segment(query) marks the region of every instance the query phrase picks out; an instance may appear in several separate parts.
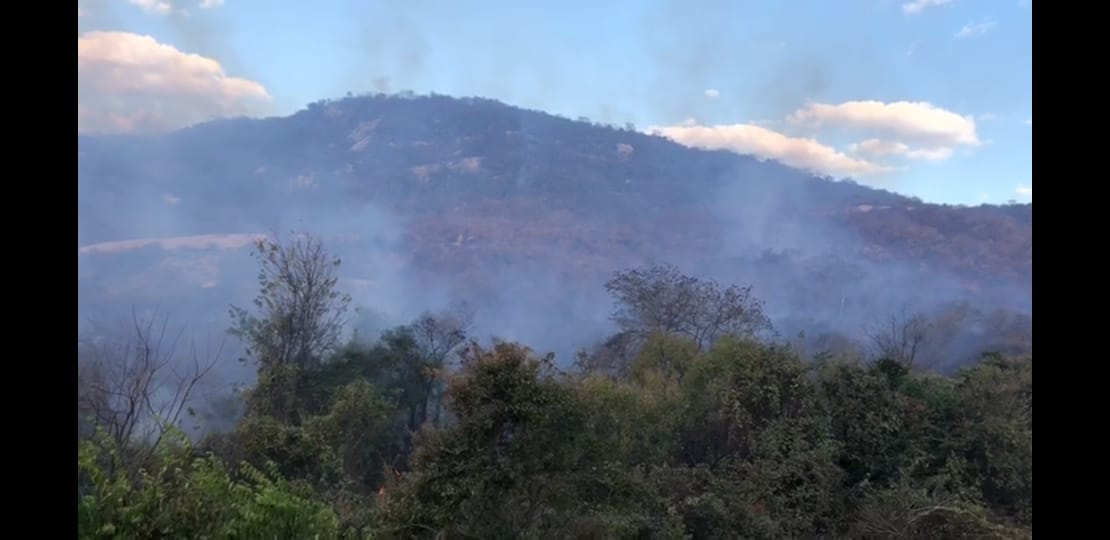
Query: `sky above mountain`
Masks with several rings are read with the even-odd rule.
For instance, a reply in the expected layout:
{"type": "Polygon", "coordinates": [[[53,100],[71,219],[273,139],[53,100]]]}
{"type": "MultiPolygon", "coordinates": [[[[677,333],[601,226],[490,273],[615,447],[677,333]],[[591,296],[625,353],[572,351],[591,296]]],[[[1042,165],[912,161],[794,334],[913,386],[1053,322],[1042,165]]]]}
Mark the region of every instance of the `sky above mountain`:
{"type": "Polygon", "coordinates": [[[842,0],[685,1],[669,0],[558,1],[554,2],[416,0],[284,2],[269,0],[84,0],[78,2],[79,133],[163,131],[218,117],[287,115],[316,100],[353,93],[411,91],[494,98],[518,106],[656,132],[690,146],[727,149],[777,159],[789,164],[937,202],[969,204],[1032,200],[1031,0],[842,0]]]}

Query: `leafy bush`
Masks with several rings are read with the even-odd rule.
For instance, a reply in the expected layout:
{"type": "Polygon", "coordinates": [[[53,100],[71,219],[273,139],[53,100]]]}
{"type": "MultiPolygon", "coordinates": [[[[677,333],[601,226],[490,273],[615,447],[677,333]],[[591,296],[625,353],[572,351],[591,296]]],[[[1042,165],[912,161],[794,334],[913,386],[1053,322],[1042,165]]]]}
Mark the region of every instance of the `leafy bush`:
{"type": "Polygon", "coordinates": [[[284,482],[272,467],[265,471],[245,464],[233,473],[220,461],[212,456],[196,455],[187,444],[163,446],[151,466],[131,475],[118,464],[119,448],[106,438],[81,443],[78,455],[79,490],[78,511],[78,537],[83,539],[216,538],[289,538],[326,539],[338,537],[338,521],[332,509],[314,498],[311,490],[284,482]]]}

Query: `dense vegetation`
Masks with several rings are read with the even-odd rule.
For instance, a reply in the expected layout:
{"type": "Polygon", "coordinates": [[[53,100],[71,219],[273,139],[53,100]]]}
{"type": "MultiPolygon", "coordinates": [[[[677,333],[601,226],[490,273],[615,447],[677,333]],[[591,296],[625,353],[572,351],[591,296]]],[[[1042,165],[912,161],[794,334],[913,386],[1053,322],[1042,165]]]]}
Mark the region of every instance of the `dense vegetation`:
{"type": "Polygon", "coordinates": [[[375,341],[339,338],[350,299],[337,288],[337,261],[317,239],[298,237],[286,242],[260,242],[261,286],[253,308],[232,308],[231,332],[245,344],[258,381],[241,393],[241,414],[225,413],[226,428],[191,441],[180,433],[189,417],[198,417],[196,388],[217,361],[194,350],[180,358],[165,347],[165,327],[136,320],[134,339],[124,348],[91,347],[79,356],[78,528],[80,538],[1018,538],[1032,535],[1031,342],[1025,355],[985,351],[981,361],[948,377],[924,370],[916,353],[932,326],[917,317],[902,318],[875,332],[870,355],[849,348],[808,351],[774,337],[760,301],[745,287],[723,287],[664,266],[620,271],[607,282],[619,333],[594,350],[583,351],[573,369],[557,370],[552,358],[513,342],[478,343],[468,338],[466,309],[422,316],[411,324],[386,331],[375,341]]]}

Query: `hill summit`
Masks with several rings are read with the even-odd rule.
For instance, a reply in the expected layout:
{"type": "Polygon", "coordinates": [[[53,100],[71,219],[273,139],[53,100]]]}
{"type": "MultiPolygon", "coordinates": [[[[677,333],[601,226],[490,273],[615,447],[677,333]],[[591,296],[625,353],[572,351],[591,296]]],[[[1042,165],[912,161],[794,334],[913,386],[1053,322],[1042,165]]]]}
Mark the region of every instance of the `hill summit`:
{"type": "Polygon", "coordinates": [[[931,204],[846,180],[837,181],[750,156],[694,149],[633,129],[576,121],[483,99],[402,95],[355,97],[317,102],[288,117],[219,120],[158,136],[79,136],[79,303],[86,306],[154,298],[189,298],[189,307],[222,313],[230,295],[240,299],[252,286],[239,239],[270,231],[307,230],[326,236],[349,263],[343,266],[358,302],[384,313],[404,313],[462,297],[478,308],[497,331],[551,341],[583,341],[574,328],[605,318],[608,306],[600,283],[617,268],[663,262],[724,282],[750,284],[780,327],[855,333],[864,324],[909,308],[928,311],[963,301],[987,311],[999,309],[1031,315],[1032,259],[1032,205],[962,207],[931,204]],[[196,236],[197,249],[184,239],[196,236]]]}

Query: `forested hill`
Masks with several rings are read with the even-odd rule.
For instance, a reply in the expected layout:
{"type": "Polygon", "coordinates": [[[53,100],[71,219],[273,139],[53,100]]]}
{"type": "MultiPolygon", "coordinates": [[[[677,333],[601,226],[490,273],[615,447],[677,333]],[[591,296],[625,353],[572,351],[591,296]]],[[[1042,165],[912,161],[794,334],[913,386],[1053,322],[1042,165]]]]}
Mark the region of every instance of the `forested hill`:
{"type": "MultiPolygon", "coordinates": [[[[403,96],[352,97],[320,102],[286,118],[218,120],[161,136],[79,136],[79,245],[148,238],[260,233],[298,228],[321,234],[352,264],[343,265],[351,282],[438,289],[436,298],[466,296],[481,309],[482,297],[544,305],[560,319],[599,318],[600,283],[614,270],[647,261],[676,264],[687,271],[733,283],[752,284],[776,321],[800,320],[788,329],[824,328],[847,333],[908,306],[922,312],[955,302],[1031,313],[1032,209],[1029,205],[959,207],[935,205],[846,181],[835,181],[748,156],[692,149],[634,129],[575,121],[483,99],[403,96]]],[[[135,289],[152,270],[176,285],[241,288],[207,254],[202,262],[159,250],[124,262],[118,253],[123,243],[88,250],[80,263],[86,303],[120,300],[120,289],[135,289]]],[[[145,294],[194,296],[192,292],[175,291],[151,280],[145,294]]],[[[367,291],[357,302],[382,309],[383,298],[367,291]]],[[[438,301],[416,297],[413,305],[438,301]]]]}
{"type": "MultiPolygon", "coordinates": [[[[462,213],[490,199],[504,203],[503,214],[519,208],[540,223],[563,211],[642,228],[665,215],[693,220],[727,188],[736,188],[736,212],[755,202],[779,211],[785,223],[810,217],[848,224],[874,251],[873,255],[920,259],[956,269],[1031,279],[1032,205],[961,207],[931,205],[849,182],[832,182],[780,165],[722,151],[700,151],[628,129],[569,120],[488,100],[435,97],[354,98],[318,103],[287,118],[219,120],[155,139],[79,137],[80,244],[143,235],[120,224],[96,224],[97,202],[130,189],[164,191],[181,200],[177,213],[211,216],[176,232],[224,232],[246,223],[276,221],[286,210],[271,203],[302,203],[305,190],[325,201],[351,206],[374,200],[409,215],[436,215],[446,211],[462,213]],[[536,215],[537,207],[551,215],[536,215]]],[[[670,226],[679,234],[688,225],[681,221],[670,226]]]]}

